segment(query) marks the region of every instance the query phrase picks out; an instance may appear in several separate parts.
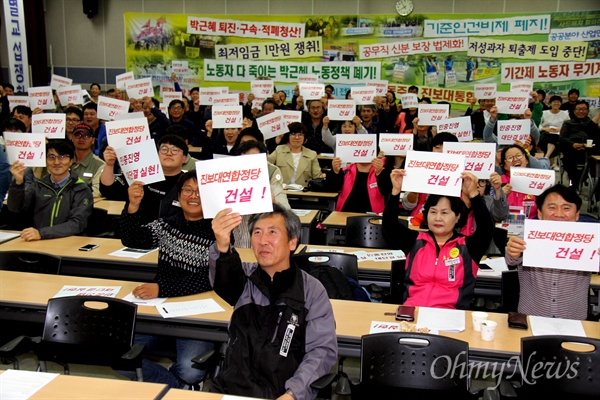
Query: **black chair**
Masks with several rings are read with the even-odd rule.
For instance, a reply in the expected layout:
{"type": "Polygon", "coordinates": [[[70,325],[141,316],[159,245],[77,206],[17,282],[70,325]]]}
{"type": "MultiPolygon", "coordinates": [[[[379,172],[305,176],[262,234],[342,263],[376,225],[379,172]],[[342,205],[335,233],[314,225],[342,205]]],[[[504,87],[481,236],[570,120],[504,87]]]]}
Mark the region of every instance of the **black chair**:
{"type": "Polygon", "coordinates": [[[114,232],[111,230],[115,227],[111,227],[111,218],[108,214],[107,210],[93,207],[92,213],[88,219],[85,234],[90,237],[114,237],[114,232]]]}
{"type": "Polygon", "coordinates": [[[316,252],[312,253],[308,253],[294,254],[291,259],[302,269],[307,272],[316,267],[331,267],[336,268],[342,272],[346,276],[353,279],[358,282],[358,266],[357,257],[352,254],[329,252],[316,252]]]}
{"type": "Polygon", "coordinates": [[[521,339],[521,363],[524,371],[523,384],[519,396],[525,398],[521,393],[528,395],[534,394],[536,398],[575,398],[579,399],[590,398],[597,399],[600,394],[600,340],[582,337],[566,336],[542,336],[538,337],[526,337],[521,339]],[[563,345],[569,342],[587,345],[579,350],[567,349],[563,345]]]}
{"type": "Polygon", "coordinates": [[[0,253],[0,270],[50,274],[59,274],[62,258],[50,254],[25,251],[4,251],[0,253]]]}
{"type": "Polygon", "coordinates": [[[381,217],[365,216],[356,216],[354,217],[348,217],[346,227],[346,246],[351,247],[374,248],[380,248],[385,249],[389,246],[384,238],[382,232],[381,217]],[[378,223],[374,223],[371,221],[378,221],[378,223]]]}
{"type": "Polygon", "coordinates": [[[518,306],[520,297],[520,284],[517,270],[511,270],[509,271],[503,271],[501,278],[501,302],[502,312],[507,313],[512,311],[516,312],[518,310],[518,306]]]}
{"type": "Polygon", "coordinates": [[[13,358],[18,351],[33,350],[38,358],[40,371],[47,372],[46,363],[51,360],[63,366],[65,374],[70,374],[68,363],[110,366],[120,370],[135,370],[137,379],[143,381],[141,365],[143,345],[133,343],[133,339],[138,305],[119,299],[96,296],[73,296],[49,299],[42,337],[19,337],[0,348],[0,358],[13,358]]]}
{"type": "Polygon", "coordinates": [[[503,228],[494,227],[492,235],[493,241],[496,247],[498,248],[500,256],[505,257],[505,251],[508,239],[508,230],[503,228]]]}
{"type": "Polygon", "coordinates": [[[362,336],[361,343],[360,382],[352,390],[353,398],[362,399],[409,398],[428,398],[460,398],[469,397],[468,355],[469,351],[468,343],[458,340],[442,336],[419,333],[394,332],[388,333],[373,334],[362,336]]]}

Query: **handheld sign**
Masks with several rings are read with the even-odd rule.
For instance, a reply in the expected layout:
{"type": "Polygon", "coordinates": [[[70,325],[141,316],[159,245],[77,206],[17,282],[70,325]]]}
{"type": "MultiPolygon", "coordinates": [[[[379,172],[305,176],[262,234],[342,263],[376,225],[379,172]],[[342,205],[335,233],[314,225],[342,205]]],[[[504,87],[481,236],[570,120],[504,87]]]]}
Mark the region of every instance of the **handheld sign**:
{"type": "Polygon", "coordinates": [[[288,126],[285,122],[283,115],[279,113],[270,113],[270,114],[260,117],[256,119],[259,129],[263,134],[265,140],[289,132],[288,126]]]}
{"type": "Polygon", "coordinates": [[[460,197],[462,184],[461,174],[464,170],[465,158],[463,155],[455,155],[440,153],[413,151],[408,151],[405,162],[406,175],[403,180],[402,191],[444,195],[460,197]]]}
{"type": "Polygon", "coordinates": [[[380,96],[385,96],[388,90],[388,81],[386,80],[368,80],[366,83],[367,86],[374,87],[376,88],[376,92],[375,95],[380,96]]]}
{"type": "Polygon", "coordinates": [[[370,134],[341,134],[335,136],[336,140],[336,156],[341,158],[342,162],[354,163],[355,162],[370,163],[377,155],[377,136],[370,134]]]}
{"type": "Polygon", "coordinates": [[[272,199],[266,154],[243,155],[239,162],[232,163],[230,158],[223,158],[196,162],[197,177],[204,218],[213,218],[221,209],[230,208],[243,215],[272,211],[272,199]]]}
{"type": "Polygon", "coordinates": [[[513,92],[524,93],[528,95],[533,91],[533,82],[529,81],[523,81],[521,80],[517,82],[511,82],[511,87],[510,92],[513,92]]]}
{"type": "Polygon", "coordinates": [[[529,93],[527,94],[516,92],[498,92],[496,98],[496,105],[499,113],[510,114],[524,114],[528,106],[529,93]]]}
{"type": "Polygon", "coordinates": [[[97,110],[98,118],[106,121],[116,119],[117,116],[128,113],[130,103],[127,101],[101,96],[99,96],[97,110]]]}
{"type": "Polygon", "coordinates": [[[117,157],[124,175],[129,185],[135,181],[139,181],[148,184],[165,180],[156,148],[155,141],[152,139],[128,146],[121,147],[115,149],[117,157]]]}
{"type": "Polygon", "coordinates": [[[464,171],[473,173],[478,179],[489,179],[491,174],[495,171],[495,163],[496,145],[493,143],[467,143],[445,142],[443,147],[443,152],[448,154],[461,155],[465,156],[465,167],[464,171]]]}
{"type": "Polygon", "coordinates": [[[473,140],[473,135],[471,121],[470,116],[461,117],[446,119],[441,121],[437,123],[437,132],[449,132],[458,138],[459,142],[465,142],[473,140]]]}
{"type": "Polygon", "coordinates": [[[227,94],[229,90],[228,87],[208,87],[204,88],[199,88],[199,101],[201,105],[209,105],[213,104],[213,97],[222,95],[227,94]]]}
{"type": "Polygon", "coordinates": [[[139,118],[135,119],[129,119],[117,121],[110,121],[105,123],[108,144],[116,149],[119,148],[133,145],[150,139],[150,134],[146,118],[139,118]]]}
{"type": "Polygon", "coordinates": [[[132,71],[131,72],[127,72],[116,76],[116,87],[120,90],[126,90],[126,86],[127,82],[135,80],[134,79],[134,75],[132,71]]]}
{"type": "Polygon", "coordinates": [[[521,120],[515,120],[497,121],[497,136],[499,145],[512,145],[516,141],[520,141],[524,143],[530,135],[531,127],[531,120],[527,119],[523,119],[521,120]]]}
{"type": "Polygon", "coordinates": [[[400,95],[401,103],[403,108],[418,108],[419,104],[417,95],[413,93],[408,93],[406,94],[402,94],[400,95]]]}
{"type": "Polygon", "coordinates": [[[298,75],[297,76],[297,82],[300,83],[319,83],[319,76],[314,74],[300,74],[298,75]]]}
{"type": "Polygon", "coordinates": [[[64,87],[71,86],[73,81],[72,79],[53,74],[51,78],[50,88],[51,86],[51,88],[56,90],[62,87],[64,87]]]}
{"type": "Polygon", "coordinates": [[[19,161],[28,167],[46,167],[45,137],[44,134],[26,134],[18,132],[4,132],[6,154],[10,164],[19,161]]]}
{"type": "Polygon", "coordinates": [[[66,86],[56,89],[56,93],[59,98],[60,103],[65,106],[71,103],[75,105],[79,105],[83,104],[82,90],[81,85],[75,85],[73,86],[66,86]]]}
{"type": "Polygon", "coordinates": [[[31,109],[39,108],[43,110],[52,110],[56,108],[53,96],[52,89],[49,85],[45,87],[39,87],[29,88],[28,95],[29,93],[29,101],[31,109]]]}
{"type": "Polygon", "coordinates": [[[494,84],[474,84],[474,94],[476,99],[495,99],[497,91],[497,86],[494,82],[494,84]]]}
{"type": "Polygon", "coordinates": [[[145,118],[143,110],[138,112],[129,112],[119,115],[115,116],[114,119],[116,121],[120,121],[124,120],[131,119],[145,118]]]}
{"type": "Polygon", "coordinates": [[[555,170],[550,170],[529,168],[511,167],[510,169],[511,177],[510,182],[513,191],[536,196],[541,194],[541,193],[555,184],[555,170]]]}
{"type": "Polygon", "coordinates": [[[126,82],[126,90],[127,94],[130,99],[140,99],[146,96],[153,97],[154,95],[154,91],[151,78],[144,78],[126,82]]]}
{"type": "Polygon", "coordinates": [[[177,60],[173,60],[172,63],[172,73],[174,73],[177,75],[184,75],[188,74],[189,71],[188,66],[188,61],[177,60]]]}
{"type": "Polygon", "coordinates": [[[162,101],[167,104],[171,104],[169,103],[173,100],[182,100],[182,93],[180,92],[164,92],[162,97],[162,101]]]}
{"type": "Polygon", "coordinates": [[[317,100],[325,95],[324,84],[304,83],[299,83],[299,88],[300,96],[302,96],[305,101],[310,100],[317,100]]]}
{"type": "Polygon", "coordinates": [[[418,119],[419,117],[418,126],[426,126],[437,125],[438,122],[449,118],[449,104],[438,104],[434,105],[430,104],[418,104],[418,119]]]}
{"type": "Polygon", "coordinates": [[[284,110],[275,110],[275,113],[283,115],[283,119],[286,126],[294,122],[298,122],[301,123],[302,116],[302,112],[300,111],[284,110]]]}
{"type": "Polygon", "coordinates": [[[369,105],[374,104],[374,98],[376,94],[376,88],[369,86],[364,86],[362,87],[351,87],[351,98],[355,101],[357,105],[369,105]]]}
{"type": "Polygon", "coordinates": [[[406,155],[408,151],[413,149],[414,134],[390,134],[380,133],[379,136],[379,147],[382,152],[387,156],[400,155],[406,155]]]}
{"type": "Polygon", "coordinates": [[[524,234],[523,238],[526,242],[526,248],[523,254],[523,266],[580,271],[598,272],[598,249],[600,245],[600,224],[594,223],[551,221],[526,219],[524,223],[524,234]]]}
{"type": "Polygon", "coordinates": [[[8,95],[7,98],[9,102],[11,113],[15,106],[22,105],[29,107],[29,97],[27,96],[12,96],[8,95]]]}
{"type": "Polygon", "coordinates": [[[271,97],[274,92],[274,82],[271,80],[252,80],[251,83],[251,93],[260,98],[271,97]]]}
{"type": "Polygon", "coordinates": [[[356,102],[353,100],[329,100],[327,114],[330,120],[335,121],[343,121],[352,120],[356,114],[356,102]]]}
{"type": "Polygon", "coordinates": [[[47,139],[61,139],[65,138],[66,128],[66,114],[62,113],[44,113],[40,114],[33,114],[31,120],[32,133],[41,133],[45,135],[47,139]]]}
{"type": "Polygon", "coordinates": [[[242,128],[243,112],[243,107],[238,105],[239,106],[213,106],[212,111],[213,128],[242,128]]]}
{"type": "Polygon", "coordinates": [[[234,93],[230,93],[232,94],[225,94],[217,95],[212,97],[212,105],[215,106],[238,106],[239,104],[239,95],[234,93]]]}

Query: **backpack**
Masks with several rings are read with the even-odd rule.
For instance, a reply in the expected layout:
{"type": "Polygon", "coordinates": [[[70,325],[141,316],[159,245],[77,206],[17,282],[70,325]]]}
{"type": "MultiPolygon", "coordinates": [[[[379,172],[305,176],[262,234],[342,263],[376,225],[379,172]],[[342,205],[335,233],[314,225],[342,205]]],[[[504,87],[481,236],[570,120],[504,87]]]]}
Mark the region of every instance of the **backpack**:
{"type": "Polygon", "coordinates": [[[309,274],[321,282],[326,290],[329,298],[331,299],[348,300],[355,300],[353,291],[344,273],[336,268],[327,266],[318,267],[318,266],[308,271],[309,274]]]}

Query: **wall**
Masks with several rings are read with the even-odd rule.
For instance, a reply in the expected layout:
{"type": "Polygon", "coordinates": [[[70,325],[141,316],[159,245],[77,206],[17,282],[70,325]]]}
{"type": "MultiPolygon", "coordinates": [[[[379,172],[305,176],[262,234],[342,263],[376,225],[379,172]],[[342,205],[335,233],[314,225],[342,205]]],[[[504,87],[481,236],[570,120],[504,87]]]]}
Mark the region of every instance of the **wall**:
{"type": "MultiPolygon", "coordinates": [[[[54,73],[74,79],[76,83],[88,84],[96,81],[104,87],[113,85],[115,76],[125,71],[123,12],[128,12],[208,14],[304,14],[390,14],[395,15],[395,0],[99,0],[99,13],[92,20],[83,14],[82,0],[46,0],[45,4],[48,53],[52,59],[54,73]]],[[[429,12],[453,14],[468,13],[494,14],[524,12],[548,12],[594,10],[599,8],[597,0],[547,0],[541,1],[503,0],[414,0],[414,13],[421,14],[429,12]]],[[[2,25],[0,36],[0,60],[3,80],[7,77],[7,53],[6,36],[2,25]]]]}

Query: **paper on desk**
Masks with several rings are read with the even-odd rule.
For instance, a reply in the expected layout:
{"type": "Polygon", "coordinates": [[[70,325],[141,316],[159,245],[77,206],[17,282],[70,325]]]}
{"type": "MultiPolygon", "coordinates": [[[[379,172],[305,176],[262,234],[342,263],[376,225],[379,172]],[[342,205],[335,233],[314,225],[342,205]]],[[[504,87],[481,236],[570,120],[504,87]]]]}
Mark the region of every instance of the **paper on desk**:
{"type": "Polygon", "coordinates": [[[160,314],[165,318],[169,318],[202,314],[218,312],[224,312],[225,310],[212,299],[207,299],[203,300],[199,300],[180,302],[176,302],[164,303],[156,307],[160,314]]]}
{"type": "Polygon", "coordinates": [[[111,297],[115,298],[122,286],[84,286],[68,285],[64,285],[61,289],[53,298],[57,298],[71,296],[94,296],[111,297]]]}
{"type": "Polygon", "coordinates": [[[305,252],[311,253],[324,252],[343,253],[344,253],[344,250],[342,249],[336,249],[318,248],[310,248],[305,252]]]}
{"type": "Polygon", "coordinates": [[[503,271],[507,271],[508,269],[504,257],[500,257],[491,259],[489,258],[480,262],[480,264],[484,264],[492,268],[491,272],[490,270],[479,269],[478,276],[501,276],[503,271]]]}
{"type": "Polygon", "coordinates": [[[157,250],[157,248],[155,249],[141,249],[129,248],[125,247],[109,254],[110,255],[118,257],[138,259],[142,257],[147,254],[157,250]]]}
{"type": "Polygon", "coordinates": [[[47,373],[30,371],[16,370],[7,370],[0,375],[0,399],[7,400],[24,400],[29,398],[59,375],[55,373],[47,373]]]}
{"type": "Polygon", "coordinates": [[[167,298],[142,299],[135,296],[131,293],[130,293],[124,297],[123,300],[134,303],[135,304],[143,306],[154,306],[162,304],[167,298]]]}
{"type": "Polygon", "coordinates": [[[296,215],[296,216],[300,217],[308,215],[312,210],[298,209],[292,209],[292,210],[296,215]]]}
{"type": "Polygon", "coordinates": [[[465,330],[465,310],[457,310],[433,308],[427,307],[419,307],[417,325],[417,329],[422,328],[428,328],[433,331],[437,331],[460,332],[465,330]]]}
{"type": "Polygon", "coordinates": [[[20,234],[19,233],[1,232],[0,233],[0,242],[3,242],[20,236],[20,234]]]}
{"type": "Polygon", "coordinates": [[[373,321],[372,320],[370,329],[369,334],[389,332],[400,332],[400,325],[399,323],[389,322],[377,321],[373,321]]]}
{"type": "Polygon", "coordinates": [[[552,335],[562,335],[586,337],[586,333],[580,320],[575,320],[534,316],[529,316],[529,320],[533,336],[552,335]]]}
{"type": "Polygon", "coordinates": [[[388,250],[390,251],[371,252],[361,251],[351,252],[348,254],[353,254],[357,256],[359,262],[363,261],[386,262],[394,261],[399,260],[404,260],[406,257],[403,251],[399,250],[388,250]]]}

